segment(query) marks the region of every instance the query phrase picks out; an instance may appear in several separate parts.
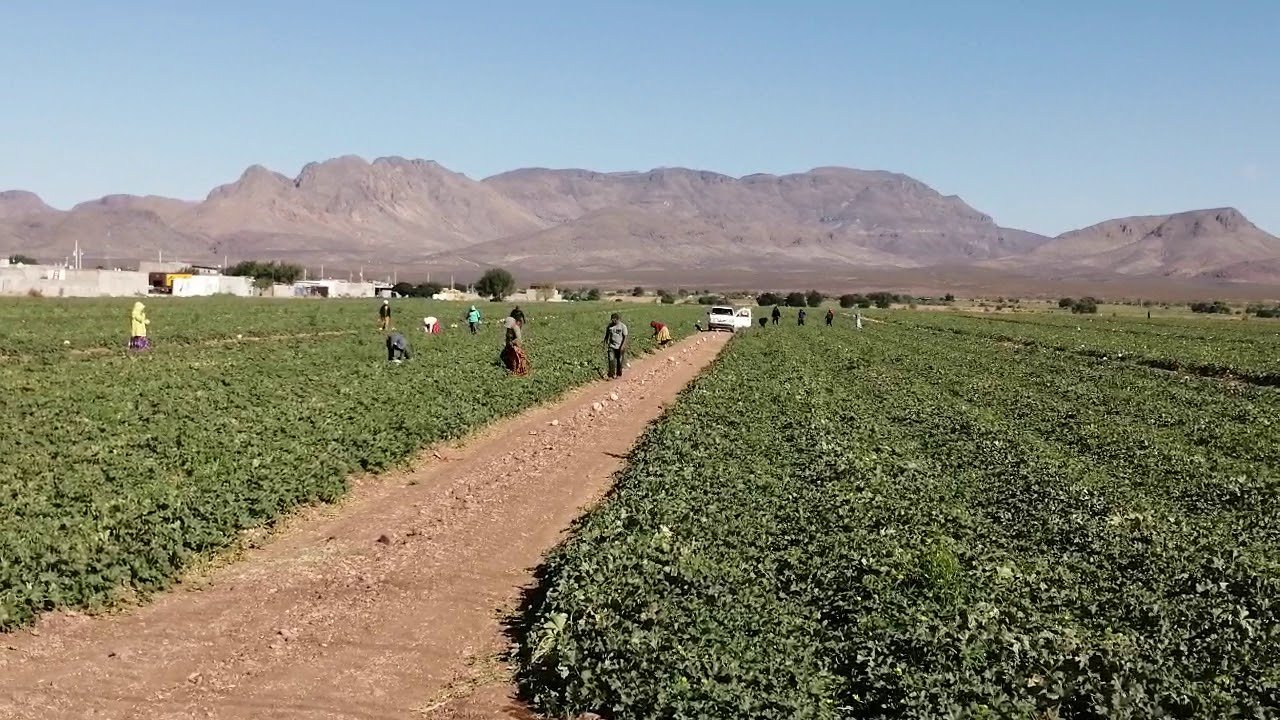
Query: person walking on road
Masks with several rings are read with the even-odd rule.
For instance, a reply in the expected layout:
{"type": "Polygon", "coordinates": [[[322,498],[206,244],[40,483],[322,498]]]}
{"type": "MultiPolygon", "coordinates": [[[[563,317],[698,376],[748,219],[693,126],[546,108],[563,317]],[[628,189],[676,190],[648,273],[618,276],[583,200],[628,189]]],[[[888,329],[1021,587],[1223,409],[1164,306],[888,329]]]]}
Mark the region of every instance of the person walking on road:
{"type": "Polygon", "coordinates": [[[392,311],[389,304],[389,300],[384,300],[382,305],[379,310],[379,324],[380,330],[385,332],[390,328],[392,311]]]}
{"type": "Polygon", "coordinates": [[[624,368],[626,344],[628,339],[628,328],[622,321],[619,314],[613,313],[605,330],[604,341],[607,358],[609,379],[621,379],[624,368]]]}
{"type": "Polygon", "coordinates": [[[775,305],[771,313],[772,325],[779,325],[780,323],[782,313],[779,306],[775,305]]]}
{"type": "Polygon", "coordinates": [[[471,305],[466,317],[466,318],[471,334],[477,334],[479,325],[481,321],[481,313],[475,305],[471,305]]]}
{"type": "Polygon", "coordinates": [[[835,314],[833,309],[829,308],[826,313],[825,318],[825,324],[829,327],[833,325],[835,314]]]}
{"type": "Polygon", "coordinates": [[[805,325],[806,313],[806,309],[801,308],[798,313],[797,319],[799,327],[805,325]]]}
{"type": "Polygon", "coordinates": [[[146,350],[150,348],[148,336],[148,327],[150,322],[146,315],[144,302],[136,301],[131,312],[131,337],[129,345],[130,350],[146,350]]]}

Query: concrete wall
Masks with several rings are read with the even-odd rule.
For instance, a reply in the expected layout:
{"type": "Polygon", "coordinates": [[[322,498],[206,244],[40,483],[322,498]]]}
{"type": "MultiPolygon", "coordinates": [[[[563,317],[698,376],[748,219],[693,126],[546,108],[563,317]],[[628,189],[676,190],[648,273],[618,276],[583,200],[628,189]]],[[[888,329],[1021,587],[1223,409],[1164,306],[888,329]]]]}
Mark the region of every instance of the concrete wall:
{"type": "Polygon", "coordinates": [[[45,297],[107,297],[144,296],[149,292],[148,275],[142,272],[99,270],[76,270],[46,266],[10,266],[0,268],[0,295],[28,295],[34,291],[45,297]]]}
{"type": "Polygon", "coordinates": [[[208,296],[222,294],[249,297],[257,294],[252,278],[233,276],[211,275],[198,275],[187,278],[179,278],[174,280],[173,287],[173,295],[180,297],[208,296]]]}

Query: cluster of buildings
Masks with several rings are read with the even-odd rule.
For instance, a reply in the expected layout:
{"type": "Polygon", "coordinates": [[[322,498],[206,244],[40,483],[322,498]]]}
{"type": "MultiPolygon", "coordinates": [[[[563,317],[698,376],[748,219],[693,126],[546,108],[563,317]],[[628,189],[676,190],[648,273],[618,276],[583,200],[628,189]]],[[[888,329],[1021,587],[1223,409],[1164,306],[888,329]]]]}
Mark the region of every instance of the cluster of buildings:
{"type": "MultiPolygon", "coordinates": [[[[0,296],[81,297],[123,297],[157,295],[188,297],[223,295],[247,297],[312,298],[394,298],[393,285],[378,282],[335,279],[300,280],[289,284],[274,284],[263,286],[250,277],[222,275],[222,268],[170,262],[141,262],[137,270],[80,269],[73,266],[14,264],[0,257],[0,296]]],[[[516,302],[559,301],[563,299],[556,288],[534,288],[515,294],[509,299],[516,302]]],[[[477,301],[482,298],[473,292],[446,289],[432,297],[437,300],[460,301],[477,301]]]]}

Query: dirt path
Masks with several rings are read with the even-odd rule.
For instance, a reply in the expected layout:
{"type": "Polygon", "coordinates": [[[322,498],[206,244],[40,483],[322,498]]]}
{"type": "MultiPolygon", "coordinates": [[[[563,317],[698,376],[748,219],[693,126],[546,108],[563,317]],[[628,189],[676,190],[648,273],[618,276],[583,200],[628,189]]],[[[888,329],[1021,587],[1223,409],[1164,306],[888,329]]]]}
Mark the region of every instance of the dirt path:
{"type": "Polygon", "coordinates": [[[524,712],[511,699],[507,672],[499,658],[504,647],[500,619],[513,607],[534,566],[584,507],[599,499],[642,430],[719,351],[728,335],[703,334],[634,364],[623,383],[592,383],[557,403],[497,424],[461,445],[428,453],[415,470],[360,482],[341,506],[315,509],[294,518],[262,548],[156,598],[152,603],[108,618],[61,614],[46,617],[33,629],[0,637],[0,718],[172,718],[344,718],[359,719],[524,717],[524,712]]]}

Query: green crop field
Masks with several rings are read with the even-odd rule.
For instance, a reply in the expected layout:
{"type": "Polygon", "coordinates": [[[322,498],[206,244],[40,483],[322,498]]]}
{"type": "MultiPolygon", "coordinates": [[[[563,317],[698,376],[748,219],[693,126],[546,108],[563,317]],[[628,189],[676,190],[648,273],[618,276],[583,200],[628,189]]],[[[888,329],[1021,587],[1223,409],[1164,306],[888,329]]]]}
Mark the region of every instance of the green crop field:
{"type": "Polygon", "coordinates": [[[1007,315],[979,315],[933,312],[903,313],[895,313],[895,322],[923,329],[984,337],[1005,342],[1040,346],[1114,361],[1135,363],[1157,368],[1209,376],[1234,378],[1251,383],[1280,386],[1280,323],[1273,319],[1223,320],[1191,318],[1172,320],[1166,319],[1114,318],[1084,315],[1039,314],[1007,315]]]}
{"type": "Polygon", "coordinates": [[[860,334],[848,327],[767,328],[739,337],[638,445],[612,496],[580,522],[571,538],[549,556],[521,622],[520,681],[539,709],[562,715],[590,710],[625,718],[1273,718],[1280,710],[1280,391],[1274,387],[1280,322],[1095,322],[1058,317],[1007,322],[934,313],[884,312],[860,334]]]}
{"type": "MultiPolygon", "coordinates": [[[[404,328],[416,354],[411,362],[397,366],[386,364],[383,336],[375,327],[378,302],[220,299],[155,299],[148,304],[154,350],[141,356],[124,352],[131,300],[61,301],[28,299],[0,301],[0,494],[0,631],[25,622],[41,610],[103,607],[123,594],[164,587],[197,555],[227,546],[241,530],[264,524],[297,504],[334,499],[343,493],[350,473],[389,467],[429,443],[459,437],[479,425],[549,399],[603,373],[602,331],[613,304],[531,305],[525,343],[535,372],[527,378],[508,377],[496,364],[502,334],[496,322],[510,306],[483,304],[490,321],[476,338],[460,327],[429,338],[417,329],[426,314],[459,323],[466,306],[413,300],[395,301],[396,323],[404,328]]],[[[648,351],[648,320],[665,319],[677,337],[688,334],[703,310],[690,306],[620,307],[634,332],[633,352],[648,351]]]]}

